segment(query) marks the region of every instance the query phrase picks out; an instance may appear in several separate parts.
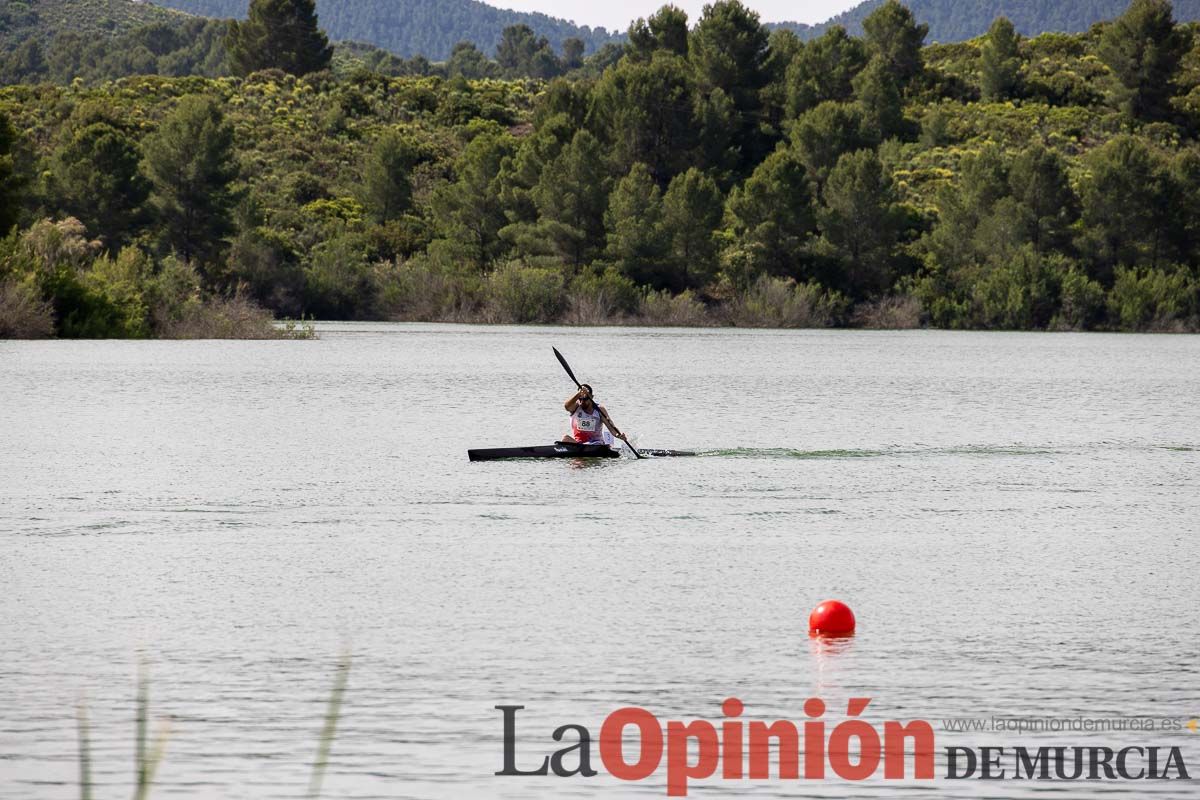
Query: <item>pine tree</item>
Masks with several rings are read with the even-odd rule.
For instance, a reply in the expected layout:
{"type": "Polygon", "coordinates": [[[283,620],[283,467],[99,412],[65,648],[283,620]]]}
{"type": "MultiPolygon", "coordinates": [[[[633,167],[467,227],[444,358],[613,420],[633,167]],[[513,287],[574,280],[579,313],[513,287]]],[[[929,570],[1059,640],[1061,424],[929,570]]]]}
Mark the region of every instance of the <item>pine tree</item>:
{"type": "Polygon", "coordinates": [[[619,181],[611,194],[605,220],[607,235],[606,255],[621,272],[638,284],[649,285],[656,289],[681,289],[669,274],[668,259],[670,241],[663,226],[663,205],[660,191],[646,165],[638,163],[633,165],[629,173],[619,181]]]}
{"type": "Polygon", "coordinates": [[[226,44],[230,66],[234,73],[243,76],[259,70],[275,68],[296,75],[302,75],[328,68],[333,51],[324,32],[319,28],[314,0],[251,0],[247,20],[231,22],[226,44]]]}
{"type": "Polygon", "coordinates": [[[1006,17],[998,17],[993,23],[981,48],[980,63],[982,96],[987,101],[1000,101],[1017,96],[1020,75],[1019,38],[1012,23],[1006,17]]]}
{"type": "Polygon", "coordinates": [[[0,109],[0,237],[7,235],[11,227],[16,224],[19,213],[19,189],[12,152],[16,139],[16,133],[7,115],[0,109]]]}
{"type": "Polygon", "coordinates": [[[694,113],[697,124],[697,141],[695,166],[712,175],[723,191],[727,191],[738,177],[736,173],[743,158],[741,142],[738,138],[738,114],[729,96],[722,89],[715,89],[710,92],[698,92],[694,106],[694,113]]]}
{"type": "Polygon", "coordinates": [[[907,127],[903,112],[903,102],[899,88],[893,75],[881,58],[875,57],[865,69],[854,79],[853,84],[859,107],[863,113],[864,138],[873,141],[882,141],[903,135],[907,127]]]}
{"type": "Polygon", "coordinates": [[[618,174],[628,171],[635,162],[648,165],[656,181],[663,185],[691,162],[691,152],[696,143],[697,128],[692,111],[695,88],[685,59],[660,51],[650,61],[624,60],[614,68],[607,70],[593,92],[591,127],[602,135],[611,152],[614,169],[618,174]]]}
{"type": "Polygon", "coordinates": [[[223,239],[232,229],[230,212],[236,200],[231,184],[238,172],[233,150],[234,129],[224,118],[217,102],[210,97],[189,95],[180,99],[177,107],[145,141],[143,167],[153,183],[151,202],[161,224],[165,246],[176,251],[186,261],[209,261],[223,246],[223,239]]]}
{"type": "Polygon", "coordinates": [[[1168,161],[1162,154],[1148,147],[1144,140],[1130,135],[1118,136],[1088,156],[1089,170],[1081,185],[1082,216],[1088,232],[1087,249],[1091,251],[1094,276],[1108,285],[1117,265],[1159,267],[1168,254],[1175,211],[1174,195],[1168,161]]]}
{"type": "Polygon", "coordinates": [[[1175,94],[1176,78],[1183,58],[1191,46],[1191,35],[1183,28],[1175,25],[1171,3],[1166,0],[1133,0],[1126,12],[1104,29],[1098,51],[1100,57],[1114,73],[1119,83],[1115,98],[1125,112],[1137,119],[1165,119],[1171,115],[1170,99],[1175,94]]]}
{"type": "Polygon", "coordinates": [[[856,104],[834,102],[830,101],[821,104],[800,116],[792,126],[792,142],[809,175],[819,185],[823,185],[830,171],[844,153],[879,144],[879,139],[872,135],[864,119],[862,108],[856,104]]]}
{"type": "Polygon", "coordinates": [[[770,145],[763,135],[759,125],[762,107],[761,93],[771,78],[767,63],[769,36],[758,15],[736,0],[718,0],[706,7],[689,40],[689,55],[699,90],[706,94],[720,88],[732,101],[735,115],[734,139],[740,144],[739,170],[744,174],[760,161],[770,145]]]}
{"type": "Polygon", "coordinates": [[[419,157],[416,148],[409,138],[392,129],[381,136],[370,152],[363,168],[362,197],[364,204],[378,222],[384,223],[398,218],[408,210],[411,204],[412,189],[409,174],[419,157]]]}
{"type": "Polygon", "coordinates": [[[823,193],[823,205],[819,214],[823,248],[841,261],[842,288],[852,296],[865,298],[877,296],[887,290],[894,280],[892,263],[901,225],[893,184],[874,150],[861,150],[842,156],[831,173],[823,193]]]}
{"type": "MultiPolygon", "coordinates": [[[[1200,152],[1193,148],[1180,151],[1175,157],[1171,167],[1172,179],[1175,185],[1176,200],[1173,210],[1174,221],[1171,233],[1177,252],[1194,267],[1200,266],[1200,219],[1194,210],[1200,207],[1200,152]]],[[[1200,304],[1200,295],[1195,300],[1200,304]]],[[[1200,284],[1196,288],[1200,292],[1200,284]]]]}
{"type": "Polygon", "coordinates": [[[1079,217],[1079,202],[1071,186],[1064,159],[1057,153],[1036,142],[1017,156],[1010,171],[1009,180],[1012,195],[1019,204],[1022,238],[1032,244],[1037,252],[1065,248],[1069,245],[1070,227],[1079,217]]]}
{"type": "Polygon", "coordinates": [[[822,102],[851,100],[854,92],[852,82],[868,63],[863,41],[849,36],[842,26],[833,26],[822,36],[804,45],[788,66],[786,74],[787,96],[786,101],[787,119],[794,119],[822,102]]]}
{"type": "Polygon", "coordinates": [[[882,59],[903,90],[916,78],[922,74],[924,68],[921,50],[928,31],[928,24],[917,25],[911,11],[896,0],[888,0],[867,17],[863,22],[868,48],[871,54],[882,59]]]}
{"type": "Polygon", "coordinates": [[[740,248],[749,255],[750,274],[741,277],[751,280],[759,274],[766,273],[800,278],[805,245],[816,229],[812,185],[803,163],[788,148],[780,148],[770,155],[741,186],[734,189],[728,200],[727,207],[740,248]]]}
{"type": "Polygon", "coordinates": [[[504,247],[499,233],[507,222],[499,196],[497,179],[504,159],[510,156],[513,150],[511,136],[498,133],[483,133],[473,139],[455,164],[455,180],[440,187],[433,196],[433,209],[441,237],[455,255],[460,255],[481,270],[490,265],[504,247]]]}
{"type": "Polygon", "coordinates": [[[522,24],[507,27],[503,30],[500,42],[497,47],[496,60],[504,74],[509,77],[532,77],[545,79],[553,77],[562,71],[562,66],[546,38],[538,35],[527,25],[522,24]]]}
{"type": "Polygon", "coordinates": [[[1009,166],[1001,150],[996,145],[989,145],[963,159],[957,184],[944,186],[937,195],[938,221],[924,241],[932,256],[934,265],[945,274],[983,263],[988,255],[977,243],[977,232],[986,219],[995,215],[996,206],[1010,195],[1009,166]]]}
{"type": "Polygon", "coordinates": [[[51,159],[51,175],[52,191],[60,208],[82,221],[89,232],[100,236],[114,249],[127,242],[137,224],[141,222],[150,186],[139,169],[140,155],[136,142],[98,106],[86,105],[75,113],[51,159]]]}
{"type": "Polygon", "coordinates": [[[546,165],[555,159],[564,147],[573,137],[577,127],[564,112],[549,117],[539,124],[533,135],[524,138],[517,152],[512,156],[504,159],[496,184],[505,215],[510,223],[536,223],[538,214],[532,193],[539,181],[546,165]]]}
{"type": "Polygon", "coordinates": [[[629,39],[629,55],[636,59],[649,60],[656,51],[663,50],[685,57],[688,52],[688,18],[686,12],[673,5],[665,5],[647,19],[639,18],[631,25],[628,33],[629,39]]]}
{"type": "Polygon", "coordinates": [[[532,195],[540,216],[537,233],[549,246],[550,251],[564,262],[577,269],[590,263],[603,246],[605,236],[604,213],[607,206],[609,181],[604,166],[603,151],[597,139],[585,129],[578,131],[555,159],[546,166],[532,195]]]}
{"type": "Polygon", "coordinates": [[[563,41],[562,48],[562,66],[563,70],[568,71],[578,69],[583,66],[586,45],[582,40],[577,37],[569,37],[563,41]]]}
{"type": "Polygon", "coordinates": [[[471,79],[494,77],[498,71],[497,65],[491,61],[472,42],[461,42],[456,44],[446,65],[446,72],[449,77],[460,77],[471,79]]]}
{"type": "Polygon", "coordinates": [[[685,289],[704,286],[714,277],[717,267],[716,248],[713,236],[723,217],[723,198],[715,180],[693,167],[672,179],[663,199],[664,225],[670,236],[670,254],[680,287],[685,289]]]}

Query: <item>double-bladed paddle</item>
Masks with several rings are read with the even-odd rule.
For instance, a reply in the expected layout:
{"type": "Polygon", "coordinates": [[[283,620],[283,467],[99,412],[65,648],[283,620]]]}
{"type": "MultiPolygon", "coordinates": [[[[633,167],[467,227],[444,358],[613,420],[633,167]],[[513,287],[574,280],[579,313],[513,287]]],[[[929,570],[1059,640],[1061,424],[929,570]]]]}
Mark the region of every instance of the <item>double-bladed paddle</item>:
{"type": "MultiPolygon", "coordinates": [[[[568,375],[578,388],[582,389],[582,384],[578,380],[563,355],[557,349],[552,347],[552,349],[557,359],[568,375]]],[[[620,438],[631,450],[637,459],[644,458],[623,434],[620,438]]]]}

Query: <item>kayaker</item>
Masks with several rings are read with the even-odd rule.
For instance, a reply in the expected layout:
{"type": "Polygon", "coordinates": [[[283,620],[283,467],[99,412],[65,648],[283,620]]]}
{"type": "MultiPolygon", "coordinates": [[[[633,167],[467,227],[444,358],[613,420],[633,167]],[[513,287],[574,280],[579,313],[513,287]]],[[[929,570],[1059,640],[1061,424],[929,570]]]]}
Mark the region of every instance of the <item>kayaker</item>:
{"type": "Polygon", "coordinates": [[[582,384],[578,392],[571,396],[564,405],[567,412],[571,414],[572,436],[562,438],[564,443],[603,444],[609,445],[613,443],[612,436],[623,439],[623,435],[609,416],[605,408],[594,401],[592,389],[589,384],[582,384]],[[605,425],[611,435],[602,430],[605,425]]]}

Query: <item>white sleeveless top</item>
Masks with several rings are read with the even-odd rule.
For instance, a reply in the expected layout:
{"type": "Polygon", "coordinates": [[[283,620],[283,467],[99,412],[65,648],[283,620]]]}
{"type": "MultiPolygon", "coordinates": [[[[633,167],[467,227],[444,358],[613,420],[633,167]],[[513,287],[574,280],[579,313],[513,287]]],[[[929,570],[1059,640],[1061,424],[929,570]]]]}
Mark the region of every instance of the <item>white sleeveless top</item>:
{"type": "Polygon", "coordinates": [[[604,438],[602,434],[602,418],[598,406],[593,406],[592,412],[586,412],[581,403],[571,415],[572,434],[577,442],[603,442],[604,438]]]}

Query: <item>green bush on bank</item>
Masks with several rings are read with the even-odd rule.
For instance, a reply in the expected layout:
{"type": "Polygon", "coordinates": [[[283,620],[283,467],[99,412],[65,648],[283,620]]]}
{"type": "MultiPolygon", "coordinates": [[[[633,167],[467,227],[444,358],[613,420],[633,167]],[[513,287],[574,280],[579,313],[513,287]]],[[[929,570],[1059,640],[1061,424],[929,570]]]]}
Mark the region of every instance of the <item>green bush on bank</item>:
{"type": "Polygon", "coordinates": [[[1105,292],[1100,283],[1092,279],[1077,266],[1072,266],[1065,274],[1061,275],[1059,306],[1059,311],[1051,327],[1056,330],[1080,331],[1095,328],[1104,310],[1105,292]]]}
{"type": "Polygon", "coordinates": [[[1124,330],[1141,331],[1174,332],[1200,329],[1197,317],[1200,312],[1200,282],[1185,268],[1179,266],[1165,269],[1145,269],[1118,267],[1113,288],[1107,299],[1110,311],[1124,330]]]}
{"type": "Polygon", "coordinates": [[[373,270],[373,282],[378,292],[378,301],[382,316],[391,320],[464,322],[473,320],[483,296],[483,281],[481,276],[461,262],[438,259],[426,254],[421,254],[406,260],[377,263],[373,270]]]}
{"type": "Polygon", "coordinates": [[[292,338],[312,336],[311,329],[277,329],[270,313],[244,297],[205,296],[201,277],[194,267],[171,256],[156,264],[144,251],[130,245],[113,255],[102,250],[99,241],[90,240],[83,225],[74,218],[58,221],[42,220],[24,232],[14,232],[0,242],[0,338],[40,338],[51,335],[69,338],[292,338]]]}
{"type": "Polygon", "coordinates": [[[625,320],[637,313],[645,292],[632,280],[611,266],[599,265],[578,275],[571,281],[568,294],[569,320],[575,324],[608,324],[615,320],[625,320]]]}
{"type": "Polygon", "coordinates": [[[52,337],[55,331],[53,306],[43,298],[34,281],[28,277],[23,280],[13,277],[0,281],[0,339],[39,339],[52,337]]]}
{"type": "Polygon", "coordinates": [[[727,314],[731,324],[741,327],[776,328],[816,328],[831,327],[843,320],[851,305],[845,296],[835,291],[830,291],[815,283],[798,284],[793,280],[761,276],[748,290],[736,296],[727,309],[727,314]]]}
{"type": "Polygon", "coordinates": [[[566,285],[562,273],[553,269],[526,266],[514,261],[503,264],[488,276],[484,290],[485,304],[484,317],[491,322],[517,324],[551,322],[557,320],[567,307],[566,285]]]}

